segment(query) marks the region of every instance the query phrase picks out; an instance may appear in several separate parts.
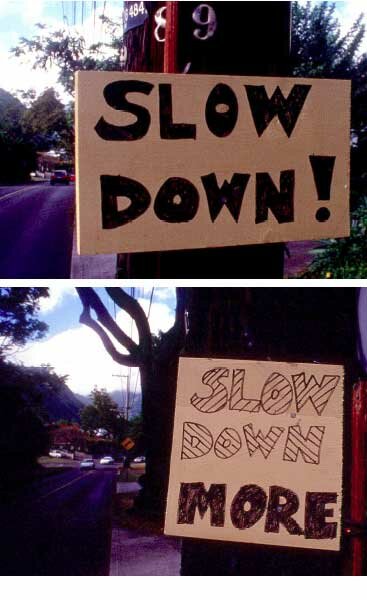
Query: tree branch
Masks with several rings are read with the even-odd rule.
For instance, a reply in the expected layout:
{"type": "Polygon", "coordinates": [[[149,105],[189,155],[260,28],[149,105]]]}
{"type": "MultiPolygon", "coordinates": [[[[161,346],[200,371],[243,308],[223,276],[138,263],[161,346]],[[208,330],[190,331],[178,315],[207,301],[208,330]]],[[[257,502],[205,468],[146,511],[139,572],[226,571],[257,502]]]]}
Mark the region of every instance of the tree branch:
{"type": "Polygon", "coordinates": [[[84,307],[88,309],[92,308],[95,312],[97,316],[97,320],[111,333],[120,344],[126,348],[132,357],[139,357],[140,350],[137,344],[128,336],[124,333],[111,316],[95,291],[91,288],[77,288],[77,291],[84,307]]]}
{"type": "Polygon", "coordinates": [[[102,327],[95,321],[93,319],[90,314],[90,309],[87,307],[85,305],[83,311],[80,317],[80,323],[87,326],[97,333],[101,340],[106,350],[113,359],[113,360],[122,365],[129,367],[141,367],[142,363],[138,359],[133,357],[130,355],[123,355],[117,351],[108,335],[102,327]]]}
{"type": "Polygon", "coordinates": [[[112,287],[114,288],[106,288],[106,291],[113,301],[122,309],[128,313],[135,322],[138,331],[140,352],[142,352],[144,358],[150,357],[152,352],[152,344],[151,333],[148,320],[143,309],[142,308],[139,303],[120,288],[112,287]]]}

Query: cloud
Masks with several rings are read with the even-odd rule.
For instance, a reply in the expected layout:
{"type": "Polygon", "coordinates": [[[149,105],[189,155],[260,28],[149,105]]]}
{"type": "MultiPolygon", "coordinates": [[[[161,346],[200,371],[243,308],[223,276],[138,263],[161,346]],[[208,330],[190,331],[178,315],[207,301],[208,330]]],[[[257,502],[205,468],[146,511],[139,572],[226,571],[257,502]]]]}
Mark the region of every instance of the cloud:
{"type": "MultiPolygon", "coordinates": [[[[114,374],[127,374],[127,369],[120,366],[112,360],[104,348],[97,334],[85,326],[78,326],[31,345],[23,352],[18,355],[17,360],[28,366],[38,366],[42,364],[51,364],[59,375],[69,375],[68,385],[73,391],[87,396],[95,385],[106,388],[110,392],[120,388],[122,384],[126,389],[126,379],[118,380],[114,374]]],[[[152,332],[157,334],[159,330],[167,331],[172,325],[174,320],[173,312],[166,304],[159,302],[153,302],[151,309],[150,324],[152,332]]],[[[120,310],[117,314],[117,322],[129,336],[131,329],[131,319],[120,310]]],[[[51,303],[59,302],[63,295],[56,292],[52,297],[51,303]]],[[[146,312],[149,306],[149,300],[141,299],[140,303],[146,312]]],[[[136,369],[133,369],[132,377],[133,387],[135,387],[136,369]]],[[[137,333],[133,327],[133,336],[137,341],[137,333]]],[[[117,349],[122,350],[116,343],[117,349]]]]}
{"type": "Polygon", "coordinates": [[[42,298],[39,305],[40,307],[40,312],[42,316],[52,312],[61,305],[66,296],[77,296],[76,288],[69,287],[71,288],[51,287],[49,290],[49,298],[42,298]]]}

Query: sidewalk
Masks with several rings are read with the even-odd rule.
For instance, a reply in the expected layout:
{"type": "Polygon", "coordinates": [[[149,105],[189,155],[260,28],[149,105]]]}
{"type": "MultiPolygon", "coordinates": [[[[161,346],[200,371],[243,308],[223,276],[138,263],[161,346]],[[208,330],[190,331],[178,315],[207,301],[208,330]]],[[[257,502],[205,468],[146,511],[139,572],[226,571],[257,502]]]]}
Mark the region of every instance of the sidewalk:
{"type": "MultiPolygon", "coordinates": [[[[110,576],[179,576],[181,556],[180,551],[180,541],[175,538],[170,538],[163,535],[150,533],[141,529],[130,529],[118,527],[118,518],[114,517],[113,523],[111,549],[110,576]]],[[[131,498],[138,493],[140,486],[136,483],[117,483],[117,494],[131,498]]]]}
{"type": "Polygon", "coordinates": [[[76,231],[74,226],[73,244],[70,279],[115,279],[117,259],[116,254],[110,255],[80,256],[77,254],[76,243],[76,231]]]}

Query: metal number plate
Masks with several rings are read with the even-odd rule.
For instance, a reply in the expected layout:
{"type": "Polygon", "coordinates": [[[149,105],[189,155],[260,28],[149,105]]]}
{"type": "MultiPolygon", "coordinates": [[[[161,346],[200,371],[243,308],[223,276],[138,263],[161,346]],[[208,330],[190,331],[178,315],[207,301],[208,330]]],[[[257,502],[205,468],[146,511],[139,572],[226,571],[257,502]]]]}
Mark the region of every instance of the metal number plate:
{"type": "Polygon", "coordinates": [[[148,17],[148,12],[145,5],[145,2],[138,2],[126,1],[124,3],[123,20],[123,24],[124,34],[131,30],[144,24],[144,23],[148,17]]]}

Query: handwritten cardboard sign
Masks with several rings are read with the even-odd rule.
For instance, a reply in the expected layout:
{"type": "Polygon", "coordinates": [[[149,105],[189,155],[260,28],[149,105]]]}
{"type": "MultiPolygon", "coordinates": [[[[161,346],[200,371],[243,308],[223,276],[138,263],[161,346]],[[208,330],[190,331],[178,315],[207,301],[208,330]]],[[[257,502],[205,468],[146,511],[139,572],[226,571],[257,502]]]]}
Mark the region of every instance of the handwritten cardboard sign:
{"type": "Polygon", "coordinates": [[[339,551],[341,531],[343,421],[343,367],[331,365],[284,363],[231,360],[185,358],[180,360],[165,531],[167,535],[315,549],[339,551]]]}
{"type": "Polygon", "coordinates": [[[81,72],[77,76],[77,159],[78,245],[81,253],[137,252],[242,245],[306,239],[319,239],[349,235],[349,181],[350,81],[230,76],[81,72]]]}

